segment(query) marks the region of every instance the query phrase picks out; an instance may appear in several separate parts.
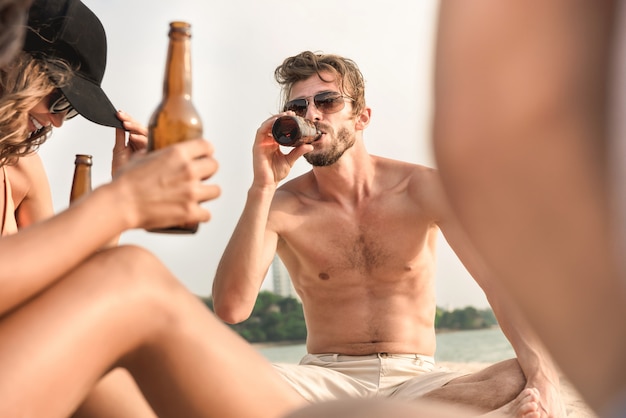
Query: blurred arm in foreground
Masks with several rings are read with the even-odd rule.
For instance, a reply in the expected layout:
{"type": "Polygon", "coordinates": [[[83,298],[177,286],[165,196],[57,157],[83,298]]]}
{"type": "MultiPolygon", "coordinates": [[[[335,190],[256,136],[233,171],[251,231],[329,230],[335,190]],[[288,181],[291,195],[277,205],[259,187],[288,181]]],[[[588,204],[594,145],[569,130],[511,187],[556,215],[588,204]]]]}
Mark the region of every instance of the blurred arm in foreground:
{"type": "Polygon", "coordinates": [[[617,218],[611,212],[612,199],[606,153],[610,146],[607,115],[611,91],[617,91],[610,84],[618,2],[524,1],[505,2],[481,0],[469,3],[444,1],[441,5],[436,78],[435,153],[442,177],[454,208],[470,236],[567,375],[594,409],[600,413],[626,388],[626,295],[624,277],[616,253],[617,218]]]}

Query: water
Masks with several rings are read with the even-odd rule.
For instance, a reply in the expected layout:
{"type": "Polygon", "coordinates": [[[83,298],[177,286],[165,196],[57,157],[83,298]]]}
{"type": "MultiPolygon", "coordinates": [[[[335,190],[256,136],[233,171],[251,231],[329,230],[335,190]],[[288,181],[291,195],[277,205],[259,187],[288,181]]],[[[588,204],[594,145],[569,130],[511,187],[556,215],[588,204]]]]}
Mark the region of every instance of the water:
{"type": "Polygon", "coordinates": [[[459,331],[437,334],[437,348],[435,356],[436,361],[445,362],[479,362],[492,363],[511,358],[516,357],[515,353],[509,342],[499,328],[491,328],[493,329],[459,331]]]}
{"type": "MultiPolygon", "coordinates": [[[[441,333],[437,334],[437,348],[435,359],[439,362],[472,362],[491,363],[515,357],[514,351],[506,338],[499,328],[482,330],[458,331],[441,333]]],[[[303,344],[281,346],[259,347],[259,352],[272,362],[297,363],[306,352],[306,348],[303,344]]]]}

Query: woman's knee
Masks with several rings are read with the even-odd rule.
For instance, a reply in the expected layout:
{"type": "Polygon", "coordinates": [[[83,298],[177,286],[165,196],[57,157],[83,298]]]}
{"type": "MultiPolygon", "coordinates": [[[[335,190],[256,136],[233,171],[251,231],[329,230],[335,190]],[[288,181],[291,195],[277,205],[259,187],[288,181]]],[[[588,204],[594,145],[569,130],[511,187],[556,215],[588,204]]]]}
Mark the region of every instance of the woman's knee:
{"type": "Polygon", "coordinates": [[[143,248],[137,246],[127,245],[104,250],[96,254],[86,261],[76,272],[81,276],[80,280],[91,280],[94,285],[99,287],[104,298],[108,294],[114,294],[120,303],[131,304],[137,307],[148,304],[158,309],[166,309],[169,305],[169,300],[178,292],[185,291],[184,287],[155,255],[143,248]]]}
{"type": "Polygon", "coordinates": [[[168,281],[174,279],[171,273],[167,268],[156,256],[144,248],[132,245],[125,245],[101,251],[90,258],[86,263],[90,265],[94,266],[111,280],[119,279],[124,282],[145,281],[149,280],[153,282],[168,281]]]}

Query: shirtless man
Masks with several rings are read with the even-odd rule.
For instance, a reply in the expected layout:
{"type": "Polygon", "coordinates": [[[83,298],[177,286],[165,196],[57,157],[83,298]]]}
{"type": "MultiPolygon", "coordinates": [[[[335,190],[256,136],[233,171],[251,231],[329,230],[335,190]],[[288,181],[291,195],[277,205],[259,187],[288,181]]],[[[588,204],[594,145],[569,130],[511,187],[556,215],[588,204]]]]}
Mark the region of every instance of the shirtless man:
{"type": "Polygon", "coordinates": [[[230,323],[242,322],[250,315],[260,287],[276,251],[281,257],[302,300],[307,324],[307,355],[299,365],[276,365],[279,372],[308,402],[351,397],[387,396],[399,399],[429,398],[472,406],[486,412],[503,407],[509,415],[564,417],[557,374],[534,338],[468,240],[450,210],[436,170],[367,154],[362,135],[370,121],[371,109],[365,105],[363,78],[354,61],[338,56],[305,52],[285,60],[276,70],[276,80],[283,86],[284,114],[297,114],[315,122],[322,134],[315,143],[299,146],[284,155],[270,133],[276,115],[267,120],[258,129],[253,149],[254,178],[243,213],[220,262],[213,285],[214,308],[219,317],[230,323]],[[487,295],[502,328],[516,351],[518,358],[499,363],[466,377],[440,371],[434,366],[435,339],[434,248],[439,228],[487,295]],[[278,187],[301,155],[313,166],[312,170],[278,187]]]}

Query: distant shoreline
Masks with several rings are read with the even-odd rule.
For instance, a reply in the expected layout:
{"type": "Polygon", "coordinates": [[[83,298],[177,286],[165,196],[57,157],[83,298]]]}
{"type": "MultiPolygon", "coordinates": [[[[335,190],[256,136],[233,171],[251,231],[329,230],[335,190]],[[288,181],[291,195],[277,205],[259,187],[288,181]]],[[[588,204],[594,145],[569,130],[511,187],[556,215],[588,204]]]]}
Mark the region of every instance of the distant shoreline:
{"type": "Polygon", "coordinates": [[[284,340],[286,341],[272,342],[262,342],[250,343],[253,347],[258,348],[276,347],[283,346],[287,346],[305,344],[307,340],[284,340]]]}
{"type": "Polygon", "coordinates": [[[458,329],[452,328],[439,328],[435,329],[436,334],[449,333],[453,332],[470,331],[476,331],[492,329],[500,329],[499,325],[493,325],[488,327],[480,328],[458,329]]]}

